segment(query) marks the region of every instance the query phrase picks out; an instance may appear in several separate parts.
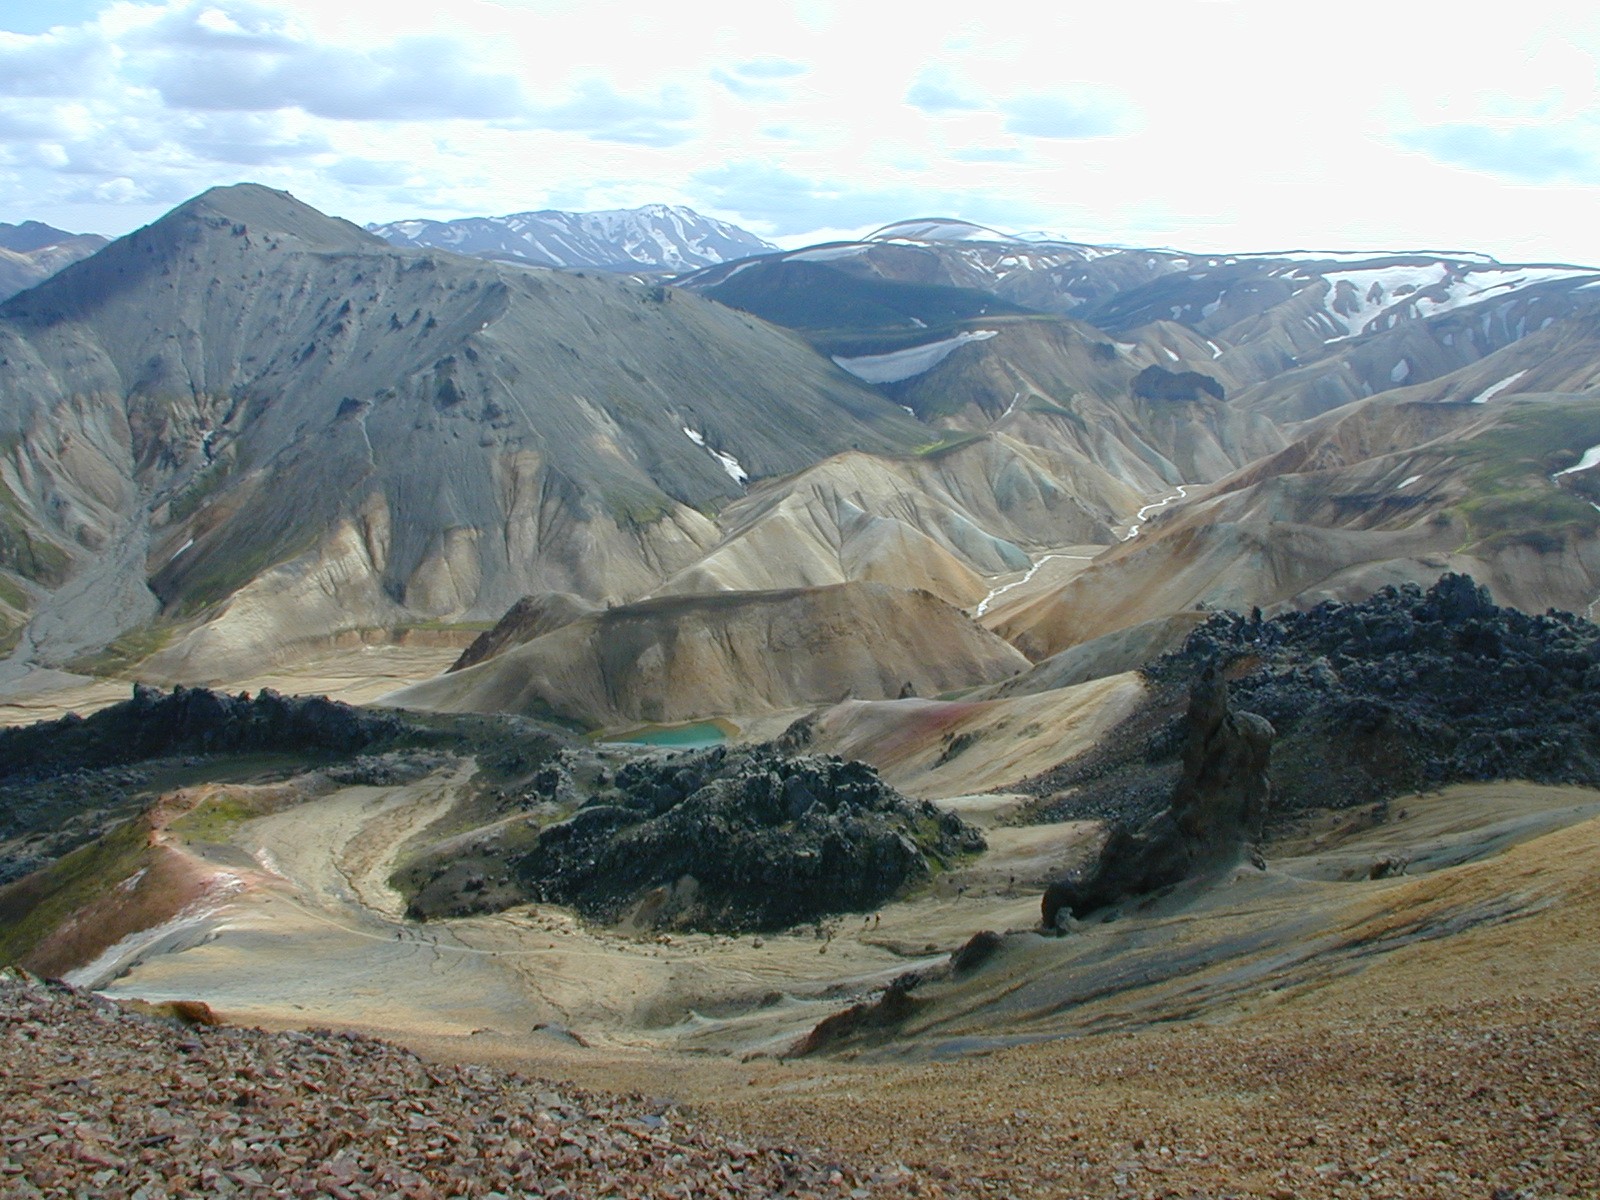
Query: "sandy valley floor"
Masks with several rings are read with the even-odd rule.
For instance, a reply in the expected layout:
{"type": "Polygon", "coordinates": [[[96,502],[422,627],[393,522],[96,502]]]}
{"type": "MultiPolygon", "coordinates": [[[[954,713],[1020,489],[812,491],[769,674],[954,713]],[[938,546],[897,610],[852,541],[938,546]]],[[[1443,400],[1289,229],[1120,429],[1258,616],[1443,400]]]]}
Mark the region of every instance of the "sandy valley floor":
{"type": "MultiPolygon", "coordinates": [[[[426,925],[408,921],[386,879],[412,837],[446,814],[470,767],[462,765],[400,788],[355,787],[237,824],[179,826],[163,836],[215,885],[174,923],[128,939],[74,978],[118,997],[204,1000],[230,1022],[278,1028],[349,1027],[382,1034],[440,1060],[502,1064],[584,1085],[681,1099],[740,1134],[820,1145],[864,1164],[905,1164],[951,1196],[1600,1196],[1600,792],[1513,784],[1467,786],[1393,802],[1385,821],[1353,810],[1310,818],[1266,848],[1267,869],[1245,866],[1057,938],[1036,933],[1039,892],[1091,846],[1094,826],[1011,827],[1003,794],[941,799],[987,829],[990,852],[900,903],[776,937],[659,936],[587,927],[562,910],[540,906],[426,925]],[[897,1028],[826,1055],[796,1059],[788,1052],[813,1025],[911,970],[929,975],[897,1028]],[[948,955],[980,929],[1015,932],[980,969],[952,978],[948,955]],[[1370,879],[1379,860],[1407,863],[1403,873],[1370,879]]],[[[375,674],[370,651],[340,652],[301,676],[240,683],[369,698],[410,672],[433,673],[455,650],[388,650],[375,674]]],[[[1121,706],[1126,685],[1110,682],[1101,700],[1121,706]]]]}
{"type": "MultiPolygon", "coordinates": [[[[876,915],[770,937],[646,936],[585,928],[560,911],[532,906],[495,916],[419,925],[405,921],[384,879],[402,843],[446,810],[460,771],[398,789],[354,788],[235,827],[224,843],[186,846],[236,882],[213,912],[79,976],[116,996],[203,999],[232,1021],[277,1027],[350,1026],[381,1033],[441,1058],[512,1065],[584,1084],[681,1098],[742,1131],[835,1147],[857,1161],[902,1162],[969,1193],[1041,1195],[1486,1195],[1591,1195],[1600,1178],[1600,948],[1600,793],[1519,785],[1465,787],[1406,801],[1385,824],[1334,814],[1268,851],[1270,860],[1058,939],[1033,936],[1040,882],[1081,852],[1090,827],[991,828],[992,851],[967,871],[876,915]],[[833,1057],[789,1058],[784,1052],[817,1021],[907,970],[937,969],[974,931],[1019,930],[991,963],[961,980],[936,981],[893,1039],[868,1042],[833,1057]],[[1409,856],[1409,874],[1369,881],[1372,862],[1409,856]]],[[[956,804],[993,827],[1006,802],[986,797],[956,804]]]]}

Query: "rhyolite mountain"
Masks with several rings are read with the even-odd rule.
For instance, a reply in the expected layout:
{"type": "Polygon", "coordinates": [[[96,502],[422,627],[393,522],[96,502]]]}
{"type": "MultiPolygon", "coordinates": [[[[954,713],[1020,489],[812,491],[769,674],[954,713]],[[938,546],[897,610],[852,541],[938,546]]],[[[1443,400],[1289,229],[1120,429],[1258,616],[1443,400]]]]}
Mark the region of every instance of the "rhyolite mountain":
{"type": "Polygon", "coordinates": [[[983,316],[999,318],[1021,310],[1070,316],[1106,334],[1106,340],[1152,347],[1164,368],[1228,373],[1231,395],[1279,420],[1298,420],[1401,384],[1415,384],[1450,373],[1566,316],[1600,307],[1600,270],[1564,264],[1508,264],[1465,252],[1369,253],[1298,251],[1234,255],[1087,245],[1038,235],[1013,236],[958,221],[927,219],[890,225],[864,238],[707,268],[684,277],[680,284],[802,332],[829,354],[874,354],[934,340],[929,329],[983,316]]]}
{"type": "MultiPolygon", "coordinates": [[[[495,620],[522,597],[568,593],[572,609],[734,591],[790,592],[855,582],[917,590],[973,612],[1035,660],[1202,604],[1293,605],[1468,569],[1506,603],[1584,609],[1600,590],[1600,522],[1587,448],[1600,445],[1600,407],[1586,397],[1600,377],[1600,273],[1581,267],[1512,267],[1467,254],[1222,256],[1100,247],[937,220],[901,222],[858,242],[752,256],[661,283],[397,245],[263,187],[213,190],[0,307],[0,621],[18,647],[11,664],[68,665],[110,643],[152,678],[212,681],[298,653],[340,632],[495,620]],[[1067,546],[1099,554],[1065,587],[985,600],[997,580],[1067,546]]],[[[609,717],[638,711],[626,696],[600,706],[609,717]]]]}
{"type": "Polygon", "coordinates": [[[107,239],[96,234],[73,234],[34,220],[28,220],[17,224],[0,223],[0,301],[34,285],[66,266],[92,254],[107,243],[107,239]]]}
{"type": "Polygon", "coordinates": [[[167,651],[176,671],[212,671],[309,635],[431,618],[496,617],[523,593],[555,587],[594,597],[637,594],[716,543],[713,514],[754,479],[791,473],[834,451],[910,452],[929,434],[894,404],[783,333],[734,310],[677,291],[397,247],[269,189],[246,184],[207,193],[0,308],[0,431],[6,526],[0,561],[14,576],[13,609],[42,600],[23,647],[57,661],[158,616],[171,629],[206,626],[167,651]]]}
{"type": "Polygon", "coordinates": [[[1027,660],[1009,645],[933,594],[877,583],[851,582],[825,587],[666,596],[596,612],[580,613],[519,643],[514,636],[487,658],[395,693],[390,702],[407,707],[452,712],[507,712],[560,720],[590,729],[688,720],[709,715],[783,711],[837,701],[846,696],[880,699],[940,693],[1004,679],[1027,667],[1027,660]]]}
{"type": "Polygon", "coordinates": [[[579,212],[540,210],[495,217],[477,217],[448,220],[409,219],[367,226],[370,231],[396,245],[434,248],[486,258],[562,268],[633,272],[682,272],[777,249],[750,232],[684,207],[655,204],[632,209],[579,212]]]}

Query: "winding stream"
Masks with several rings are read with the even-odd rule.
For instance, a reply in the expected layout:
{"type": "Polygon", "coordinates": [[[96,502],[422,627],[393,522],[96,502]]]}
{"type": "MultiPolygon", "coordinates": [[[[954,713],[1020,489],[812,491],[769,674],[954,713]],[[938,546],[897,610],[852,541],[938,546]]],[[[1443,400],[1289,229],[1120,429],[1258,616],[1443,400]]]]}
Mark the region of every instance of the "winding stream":
{"type": "Polygon", "coordinates": [[[1071,559],[1089,561],[1095,556],[1054,553],[1045,555],[1035,562],[1021,578],[991,590],[987,596],[982,600],[973,612],[974,618],[983,616],[999,596],[1031,581],[1037,573],[1047,562],[1058,559],[1071,559]]]}
{"type": "Polygon", "coordinates": [[[1176,491],[1172,494],[1150,504],[1141,507],[1135,515],[1134,522],[1127,533],[1121,540],[1125,541],[1130,540],[1139,533],[1141,525],[1149,519],[1149,514],[1166,506],[1174,501],[1186,498],[1188,485],[1176,485],[1176,491]]]}
{"type": "MultiPolygon", "coordinates": [[[[1070,559],[1090,561],[1096,556],[1059,553],[1045,554],[1032,564],[1023,576],[1011,582],[992,589],[971,613],[974,619],[982,617],[1002,595],[1030,582],[1045,564],[1055,559],[1070,559]]],[[[1122,541],[1129,540],[1138,534],[1140,526],[1147,521],[1152,513],[1165,507],[1174,501],[1186,498],[1188,485],[1176,485],[1176,492],[1140,508],[1136,513],[1128,533],[1122,537],[1122,541]]]]}

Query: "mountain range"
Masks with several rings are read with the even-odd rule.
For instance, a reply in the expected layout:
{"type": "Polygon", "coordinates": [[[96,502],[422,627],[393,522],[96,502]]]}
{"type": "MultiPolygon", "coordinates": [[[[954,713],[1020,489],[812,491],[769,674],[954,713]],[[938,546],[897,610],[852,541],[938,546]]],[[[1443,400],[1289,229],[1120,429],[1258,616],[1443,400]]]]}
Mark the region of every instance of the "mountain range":
{"type": "MultiPolygon", "coordinates": [[[[1585,611],[1600,591],[1600,455],[1600,271],[1561,264],[1508,265],[1467,253],[1210,255],[1089,245],[935,219],[899,222],[858,240],[788,252],[673,208],[360,229],[256,184],[211,190],[0,306],[0,618],[14,651],[8,666],[138,667],[151,679],[218,681],[346,637],[491,625],[523,596],[562,593],[583,611],[675,597],[649,621],[735,646],[712,606],[724,591],[793,594],[852,582],[923,591],[977,619],[1036,662],[1204,606],[1293,606],[1468,569],[1507,603],[1585,611]],[[663,282],[643,274],[738,255],[663,282]]],[[[869,587],[829,592],[805,621],[869,626],[888,601],[869,587]]],[[[612,694],[572,718],[603,723],[645,710],[612,694]]],[[[567,631],[562,654],[593,657],[606,637],[567,631]]],[[[1020,665],[994,655],[966,684],[1002,681],[1020,665]]],[[[907,681],[898,666],[871,686],[890,697],[907,681]]],[[[694,705],[657,696],[655,710],[686,714],[694,705]]],[[[712,674],[737,682],[736,655],[712,674]]],[[[867,685],[838,677],[838,696],[867,685]]]]}
{"type": "Polygon", "coordinates": [[[367,229],[395,245],[434,248],[496,260],[523,262],[541,266],[627,272],[681,272],[775,250],[773,246],[745,230],[682,207],[654,204],[633,209],[581,212],[546,210],[445,221],[414,219],[369,225],[367,229]]]}
{"type": "MultiPolygon", "coordinates": [[[[98,249],[32,224],[0,231],[51,273],[0,306],[0,704],[33,723],[0,731],[0,988],[26,1008],[17,1045],[83,1043],[74,1072],[108,1085],[192,1075],[198,1112],[256,1131],[207,1159],[158,1104],[27,1117],[61,1139],[28,1138],[6,1167],[30,1186],[203,1178],[325,1190],[459,1184],[437,1058],[489,1059],[697,1104],[765,1138],[854,1137],[876,1168],[821,1189],[897,1194],[1321,1193],[1351,1182],[1439,1195],[1469,1176],[1495,1195],[1563,1193],[1596,1159],[1573,1121],[1549,1154],[1550,1114],[1583,1111],[1596,947],[1600,732],[1600,270],[1443,252],[1225,254],[1104,246],[924,217],[799,251],[713,238],[673,210],[415,227],[398,243],[263,186],[216,188],[98,249]],[[325,1043],[391,1072],[369,1100],[410,1114],[415,1151],[327,1142],[325,1119],[280,1105],[283,1079],[236,1069],[246,1042],[291,1068],[318,1036],[251,1032],[245,1025],[380,1031],[430,1049],[407,1063],[354,1031],[325,1043]],[[120,997],[192,1024],[165,1043],[84,1035],[120,997]],[[1043,1078],[1076,1080],[1070,1121],[1037,1094],[1043,1078]],[[1244,1106],[1207,1125],[1220,1082],[1244,1106]]],[[[458,1068],[464,1132],[506,1144],[494,1187],[549,1190],[585,1152],[611,1184],[658,1185],[663,1156],[713,1162],[675,1104],[540,1094],[533,1119],[507,1126],[480,1067],[458,1068]]],[[[745,1143],[714,1170],[732,1191],[794,1189],[795,1172],[755,1179],[745,1143]]]]}
{"type": "Polygon", "coordinates": [[[15,225],[0,222],[0,301],[34,285],[66,266],[93,253],[107,243],[107,239],[96,234],[73,234],[30,219],[15,225]]]}

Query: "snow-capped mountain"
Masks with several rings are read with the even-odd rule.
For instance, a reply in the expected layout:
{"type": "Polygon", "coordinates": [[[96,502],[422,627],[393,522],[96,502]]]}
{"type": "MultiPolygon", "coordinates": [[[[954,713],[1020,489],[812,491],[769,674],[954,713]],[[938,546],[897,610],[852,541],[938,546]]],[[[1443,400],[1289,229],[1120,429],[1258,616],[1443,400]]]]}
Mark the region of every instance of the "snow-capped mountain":
{"type": "MultiPolygon", "coordinates": [[[[1007,234],[956,218],[915,218],[887,225],[858,240],[829,243],[765,256],[758,260],[714,265],[674,282],[783,323],[808,327],[810,320],[786,320],[741,300],[748,293],[792,288],[795,277],[810,277],[816,268],[851,277],[855,284],[926,285],[988,296],[1032,311],[1068,314],[1190,267],[1191,256],[1165,249],[1133,249],[1075,242],[1047,234],[1007,234]]],[[[819,327],[841,328],[855,325],[844,313],[818,310],[812,313],[819,327]]],[[[919,311],[906,317],[926,322],[929,315],[919,311]]]]}
{"type": "Polygon", "coordinates": [[[395,245],[432,247],[490,259],[520,261],[542,266],[623,271],[688,271],[769,251],[776,248],[737,226],[699,214],[686,207],[655,204],[629,210],[608,210],[580,213],[550,210],[447,221],[417,219],[369,225],[367,229],[395,245]]]}

